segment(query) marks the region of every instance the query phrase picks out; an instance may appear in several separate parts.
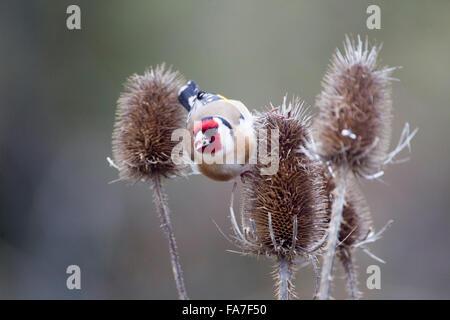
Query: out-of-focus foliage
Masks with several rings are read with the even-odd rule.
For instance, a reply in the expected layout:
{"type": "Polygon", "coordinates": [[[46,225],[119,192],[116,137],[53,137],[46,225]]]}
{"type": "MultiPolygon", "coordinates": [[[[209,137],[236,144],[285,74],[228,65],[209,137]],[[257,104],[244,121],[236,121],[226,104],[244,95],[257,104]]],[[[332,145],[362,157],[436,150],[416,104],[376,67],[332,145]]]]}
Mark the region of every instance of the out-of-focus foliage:
{"type": "MultiPolygon", "coordinates": [[[[207,90],[241,100],[250,108],[260,110],[270,102],[280,103],[285,93],[300,95],[311,105],[320,90],[320,82],[335,48],[342,45],[345,34],[368,36],[370,41],[383,42],[382,65],[403,66],[393,75],[402,81],[393,84],[393,141],[397,141],[405,120],[421,129],[413,142],[411,160],[405,164],[390,167],[383,178],[386,183],[364,183],[362,187],[378,228],[392,218],[396,221],[382,239],[371,247],[388,263],[381,266],[382,290],[365,290],[366,266],[378,263],[363,254],[356,255],[360,265],[361,288],[367,298],[450,298],[449,273],[449,201],[450,69],[450,2],[434,1],[432,6],[424,1],[377,1],[382,13],[382,29],[374,32],[365,28],[367,1],[262,1],[258,0],[134,1],[24,1],[6,0],[0,5],[0,298],[176,298],[166,245],[148,188],[143,185],[107,184],[117,178],[117,172],[107,165],[105,158],[111,155],[111,139],[116,101],[128,76],[165,61],[207,90]],[[82,8],[82,31],[69,31],[66,27],[66,7],[74,2],[82,8]],[[66,267],[72,264],[80,265],[82,272],[82,291],[66,289],[66,267]]],[[[212,222],[229,232],[228,204],[232,183],[216,183],[199,176],[167,182],[167,189],[188,290],[191,298],[272,298],[273,286],[270,263],[264,259],[251,259],[225,252],[234,247],[224,239],[212,222]]],[[[308,267],[297,274],[296,287],[300,298],[311,298],[313,293],[312,269],[308,267]]],[[[333,297],[346,298],[344,281],[337,279],[333,297]]]]}

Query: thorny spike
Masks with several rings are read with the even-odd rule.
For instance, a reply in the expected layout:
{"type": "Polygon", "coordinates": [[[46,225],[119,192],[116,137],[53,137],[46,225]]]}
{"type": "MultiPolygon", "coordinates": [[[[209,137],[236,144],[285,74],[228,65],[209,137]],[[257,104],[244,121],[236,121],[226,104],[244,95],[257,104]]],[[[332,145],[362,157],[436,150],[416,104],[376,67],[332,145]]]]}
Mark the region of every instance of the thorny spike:
{"type": "Polygon", "coordinates": [[[384,227],[383,227],[376,233],[373,232],[373,231],[369,233],[368,237],[363,241],[353,246],[356,247],[362,247],[367,244],[370,243],[372,243],[376,241],[381,238],[382,234],[391,226],[394,221],[395,220],[389,220],[384,227]]]}
{"type": "Polygon", "coordinates": [[[402,133],[398,142],[396,148],[387,155],[386,159],[383,164],[385,165],[389,163],[392,163],[392,161],[395,157],[397,155],[406,147],[408,147],[409,152],[411,152],[411,147],[410,143],[411,141],[417,133],[418,132],[418,128],[414,129],[410,134],[410,128],[409,123],[405,123],[402,133]]]}
{"type": "Polygon", "coordinates": [[[244,256],[250,255],[250,253],[244,252],[233,250],[227,249],[229,250],[225,250],[228,252],[241,255],[244,256]]]}
{"type": "Polygon", "coordinates": [[[272,213],[268,212],[268,220],[270,236],[275,250],[277,250],[277,245],[275,237],[273,232],[272,221],[271,214],[272,213]]]}
{"type": "Polygon", "coordinates": [[[119,170],[119,168],[110,157],[107,157],[106,159],[110,167],[112,167],[118,170],[119,170]]]}
{"type": "Polygon", "coordinates": [[[380,178],[384,175],[384,171],[379,171],[373,174],[368,174],[370,175],[362,174],[361,172],[361,176],[367,180],[379,180],[379,178],[380,178]]]}
{"type": "Polygon", "coordinates": [[[221,229],[216,222],[212,219],[213,222],[219,231],[225,239],[231,243],[233,243],[233,242],[221,229]]]}
{"type": "Polygon", "coordinates": [[[385,264],[386,262],[382,259],[373,254],[370,250],[362,246],[361,247],[366,254],[375,260],[381,263],[385,264]]]}
{"type": "Polygon", "coordinates": [[[295,251],[297,238],[298,229],[297,222],[297,215],[294,216],[293,227],[293,238],[292,243],[291,252],[295,251]]]}
{"type": "Polygon", "coordinates": [[[258,236],[256,226],[254,221],[251,217],[249,220],[250,222],[251,228],[252,226],[253,235],[255,239],[258,239],[258,236]]]}
{"type": "Polygon", "coordinates": [[[357,225],[356,227],[352,229],[344,239],[337,244],[337,248],[338,247],[348,239],[354,232],[357,228],[357,225]]]}
{"type": "Polygon", "coordinates": [[[240,238],[245,241],[245,238],[242,233],[237,223],[233,207],[234,205],[234,193],[236,189],[237,185],[237,182],[234,182],[231,196],[230,205],[230,212],[231,220],[233,225],[233,229],[236,235],[240,238]]]}

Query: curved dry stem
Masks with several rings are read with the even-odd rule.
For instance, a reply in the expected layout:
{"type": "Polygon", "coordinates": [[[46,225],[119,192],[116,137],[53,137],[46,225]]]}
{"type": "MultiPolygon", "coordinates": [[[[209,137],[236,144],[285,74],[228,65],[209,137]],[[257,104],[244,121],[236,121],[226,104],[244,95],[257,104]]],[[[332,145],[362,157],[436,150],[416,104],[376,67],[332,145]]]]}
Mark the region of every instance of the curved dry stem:
{"type": "Polygon", "coordinates": [[[161,184],[161,178],[159,174],[155,173],[152,177],[154,196],[155,194],[154,200],[158,213],[161,222],[161,226],[168,240],[169,244],[169,249],[174,277],[179,297],[179,299],[183,300],[187,300],[188,298],[185,287],[182,272],[181,265],[180,265],[176,242],[170,218],[165,194],[161,184]]]}
{"type": "Polygon", "coordinates": [[[334,191],[334,200],[332,206],[331,218],[328,233],[328,241],[326,247],[326,251],[324,255],[323,263],[322,267],[318,299],[323,300],[329,299],[330,291],[330,285],[332,278],[333,266],[338,238],[339,231],[342,219],[342,214],[345,201],[346,185],[346,180],[348,169],[345,167],[341,167],[336,170],[336,187],[334,191]]]}
{"type": "Polygon", "coordinates": [[[350,299],[357,300],[361,299],[362,295],[358,288],[358,282],[357,277],[356,266],[354,262],[350,248],[341,248],[339,253],[339,257],[343,266],[345,270],[347,281],[347,286],[350,299]]]}

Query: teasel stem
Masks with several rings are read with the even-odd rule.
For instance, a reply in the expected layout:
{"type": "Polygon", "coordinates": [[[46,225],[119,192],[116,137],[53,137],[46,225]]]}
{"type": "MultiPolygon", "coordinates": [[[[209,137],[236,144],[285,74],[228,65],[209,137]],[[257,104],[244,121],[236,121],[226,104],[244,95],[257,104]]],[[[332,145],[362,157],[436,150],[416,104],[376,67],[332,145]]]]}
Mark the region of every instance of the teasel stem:
{"type": "Polygon", "coordinates": [[[360,300],[362,293],[358,290],[358,286],[357,275],[354,260],[352,256],[351,249],[349,248],[342,248],[339,253],[339,257],[345,270],[347,281],[348,290],[350,299],[355,300],[360,300]]]}
{"type": "Polygon", "coordinates": [[[168,240],[169,244],[169,249],[171,261],[175,282],[180,300],[188,300],[188,298],[185,287],[184,280],[177,250],[177,247],[174,233],[170,218],[168,204],[167,206],[166,196],[164,192],[163,188],[161,184],[161,176],[157,173],[153,173],[152,178],[155,204],[160,218],[161,226],[168,240]]]}
{"type": "Polygon", "coordinates": [[[342,219],[342,214],[345,201],[346,185],[346,181],[348,169],[347,166],[340,166],[335,172],[336,186],[334,190],[334,195],[331,216],[328,233],[328,241],[326,247],[326,251],[324,255],[322,268],[318,298],[320,300],[328,300],[330,293],[330,284],[332,280],[333,272],[333,264],[336,252],[336,248],[338,241],[338,237],[342,219]]]}
{"type": "Polygon", "coordinates": [[[292,279],[292,262],[289,258],[282,256],[278,256],[277,259],[276,273],[277,279],[277,296],[278,300],[290,300],[294,297],[293,290],[293,286],[291,281],[292,279]]]}

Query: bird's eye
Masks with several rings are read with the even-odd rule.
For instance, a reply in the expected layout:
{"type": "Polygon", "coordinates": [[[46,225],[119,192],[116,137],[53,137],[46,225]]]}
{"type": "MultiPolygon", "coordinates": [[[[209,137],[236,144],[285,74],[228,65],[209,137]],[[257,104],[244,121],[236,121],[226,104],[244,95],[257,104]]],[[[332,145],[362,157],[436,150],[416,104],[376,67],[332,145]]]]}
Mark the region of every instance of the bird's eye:
{"type": "Polygon", "coordinates": [[[203,91],[199,91],[197,95],[197,99],[200,99],[201,100],[205,94],[207,92],[203,91]]]}

